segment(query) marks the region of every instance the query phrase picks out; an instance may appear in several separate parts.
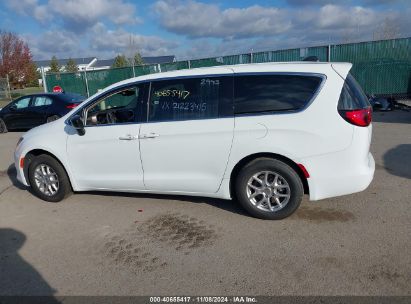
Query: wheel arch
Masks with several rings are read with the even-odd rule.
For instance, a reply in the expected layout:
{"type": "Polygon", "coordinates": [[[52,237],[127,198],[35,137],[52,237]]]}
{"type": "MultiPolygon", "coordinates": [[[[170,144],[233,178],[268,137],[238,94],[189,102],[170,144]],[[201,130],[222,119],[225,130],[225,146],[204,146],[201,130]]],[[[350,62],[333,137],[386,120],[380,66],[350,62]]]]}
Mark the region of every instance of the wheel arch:
{"type": "Polygon", "coordinates": [[[298,175],[303,185],[304,190],[304,194],[309,194],[309,188],[307,179],[304,173],[300,167],[294,161],[289,158],[279,154],[273,153],[256,153],[247,156],[241,159],[233,168],[230,175],[229,191],[232,198],[235,197],[235,193],[233,185],[241,169],[249,163],[256,159],[261,158],[269,158],[279,160],[285,163],[291,167],[298,175]]]}
{"type": "Polygon", "coordinates": [[[24,176],[26,180],[26,181],[30,186],[30,182],[28,176],[28,170],[31,162],[34,157],[41,155],[47,155],[55,159],[62,167],[66,173],[68,177],[70,184],[70,185],[73,190],[73,186],[72,181],[70,175],[65,166],[62,162],[57,156],[50,152],[46,150],[40,149],[33,149],[26,153],[24,160],[24,169],[23,167],[24,176]]]}

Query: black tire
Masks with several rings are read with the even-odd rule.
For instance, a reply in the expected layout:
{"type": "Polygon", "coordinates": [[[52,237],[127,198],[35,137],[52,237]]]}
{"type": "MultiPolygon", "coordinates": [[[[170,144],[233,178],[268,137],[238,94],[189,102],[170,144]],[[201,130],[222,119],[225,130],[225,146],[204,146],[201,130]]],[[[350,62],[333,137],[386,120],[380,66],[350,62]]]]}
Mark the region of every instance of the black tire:
{"type": "Polygon", "coordinates": [[[41,199],[50,202],[57,202],[61,201],[69,195],[72,191],[69,179],[65,170],[59,162],[54,158],[48,155],[44,154],[34,157],[30,162],[28,170],[28,176],[31,188],[35,195],[41,199]],[[58,180],[58,188],[55,194],[51,193],[47,194],[42,191],[36,182],[35,177],[35,172],[37,168],[42,165],[45,165],[52,169],[56,175],[58,180]]]}
{"type": "MultiPolygon", "coordinates": [[[[260,158],[251,162],[241,169],[235,181],[235,194],[238,201],[247,212],[256,218],[273,220],[277,220],[285,218],[289,216],[297,210],[301,202],[304,191],[300,177],[289,165],[279,160],[267,158],[260,158]],[[252,190],[248,190],[248,183],[253,176],[264,171],[269,171],[278,175],[282,186],[285,185],[284,181],[288,184],[288,188],[283,190],[275,190],[279,193],[289,195],[288,202],[286,202],[282,208],[275,202],[271,205],[280,209],[272,211],[259,209],[262,208],[268,208],[268,206],[260,206],[260,208],[251,202],[248,196],[248,191],[254,191],[252,190]]],[[[267,194],[261,194],[261,196],[257,196],[258,200],[262,199],[267,194]]],[[[275,175],[270,175],[270,178],[274,178],[275,175]]],[[[273,193],[272,190],[266,190],[270,193],[273,193]]],[[[279,198],[280,202],[284,198],[279,198]]],[[[281,202],[285,202],[286,198],[281,202]]]]}
{"type": "Polygon", "coordinates": [[[8,131],[7,127],[5,123],[1,118],[0,121],[0,133],[7,133],[8,131]]]}
{"type": "Polygon", "coordinates": [[[48,117],[46,121],[48,123],[59,119],[61,117],[57,115],[51,115],[53,116],[48,117]]]}

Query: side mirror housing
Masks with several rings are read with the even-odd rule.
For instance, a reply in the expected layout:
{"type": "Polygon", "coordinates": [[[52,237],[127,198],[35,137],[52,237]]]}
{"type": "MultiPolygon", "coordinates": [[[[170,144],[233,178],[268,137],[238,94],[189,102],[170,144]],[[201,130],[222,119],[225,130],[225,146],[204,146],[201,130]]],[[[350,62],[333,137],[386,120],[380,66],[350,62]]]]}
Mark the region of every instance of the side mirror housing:
{"type": "Polygon", "coordinates": [[[10,106],[9,109],[11,111],[16,111],[17,110],[17,106],[14,104],[10,106]]]}
{"type": "Polygon", "coordinates": [[[78,134],[81,136],[83,136],[85,134],[85,130],[83,121],[80,115],[74,115],[70,120],[71,125],[76,129],[78,134]]]}

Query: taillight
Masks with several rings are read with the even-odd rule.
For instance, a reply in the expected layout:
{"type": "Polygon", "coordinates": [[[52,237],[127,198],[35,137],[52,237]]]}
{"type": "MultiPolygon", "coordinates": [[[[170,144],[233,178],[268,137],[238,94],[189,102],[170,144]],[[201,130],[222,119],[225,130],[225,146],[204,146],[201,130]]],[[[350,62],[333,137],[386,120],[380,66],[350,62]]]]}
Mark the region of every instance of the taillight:
{"type": "Polygon", "coordinates": [[[72,109],[76,108],[79,104],[77,104],[73,103],[75,104],[70,104],[66,105],[67,110],[68,109],[72,109]]]}
{"type": "Polygon", "coordinates": [[[368,107],[363,109],[349,110],[339,110],[339,113],[341,116],[343,118],[348,122],[354,125],[364,127],[369,126],[372,120],[372,108],[368,107]]]}

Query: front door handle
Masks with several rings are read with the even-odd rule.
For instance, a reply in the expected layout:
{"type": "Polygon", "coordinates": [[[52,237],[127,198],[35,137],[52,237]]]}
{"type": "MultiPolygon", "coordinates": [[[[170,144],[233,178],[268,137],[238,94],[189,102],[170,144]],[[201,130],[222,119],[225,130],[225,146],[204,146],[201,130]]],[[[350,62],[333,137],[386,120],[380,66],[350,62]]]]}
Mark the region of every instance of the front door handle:
{"type": "Polygon", "coordinates": [[[155,133],[152,133],[148,134],[143,134],[138,137],[140,139],[149,139],[159,137],[160,135],[155,133]]]}
{"type": "Polygon", "coordinates": [[[120,136],[119,139],[120,140],[136,140],[137,138],[138,137],[128,134],[124,136],[120,136]]]}

